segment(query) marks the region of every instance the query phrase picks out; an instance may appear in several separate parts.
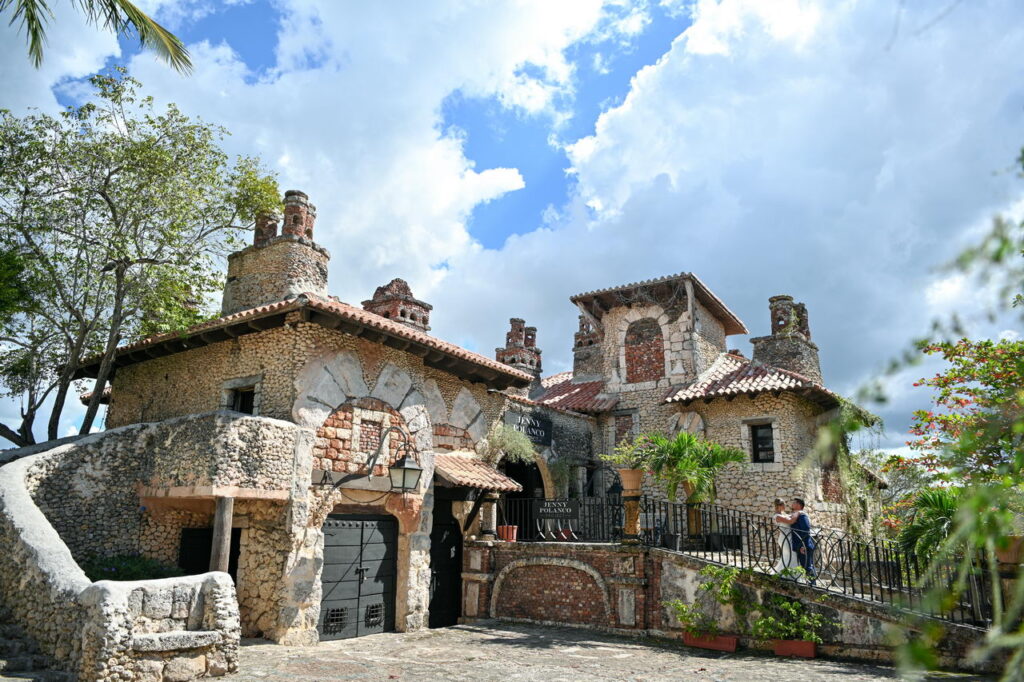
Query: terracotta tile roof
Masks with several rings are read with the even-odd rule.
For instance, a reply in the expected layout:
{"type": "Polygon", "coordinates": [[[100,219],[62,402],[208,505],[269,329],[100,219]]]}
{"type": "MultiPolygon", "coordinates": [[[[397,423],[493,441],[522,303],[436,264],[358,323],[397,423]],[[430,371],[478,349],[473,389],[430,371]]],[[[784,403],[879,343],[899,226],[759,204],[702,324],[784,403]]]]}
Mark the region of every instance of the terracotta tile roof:
{"type": "Polygon", "coordinates": [[[573,375],[572,370],[563,372],[541,378],[541,383],[542,387],[547,388],[556,384],[558,384],[571,379],[573,375]]]}
{"type": "Polygon", "coordinates": [[[454,453],[435,453],[435,471],[445,479],[457,485],[502,492],[518,492],[522,490],[522,486],[517,482],[494,469],[471,453],[454,453]]]}
{"type": "Polygon", "coordinates": [[[536,400],[540,404],[578,412],[593,413],[605,412],[613,408],[618,403],[618,396],[602,394],[605,384],[603,380],[577,383],[571,382],[571,374],[566,379],[559,383],[553,384],[536,400]]]}
{"type": "Polygon", "coordinates": [[[574,304],[631,289],[655,287],[662,284],[675,284],[689,279],[693,284],[695,297],[720,320],[724,323],[726,334],[747,334],[748,330],[738,316],[693,273],[683,272],[675,274],[582,293],[569,297],[574,304]]]}
{"type": "Polygon", "coordinates": [[[525,405],[544,408],[552,411],[584,418],[589,419],[594,419],[592,417],[573,410],[567,409],[550,404],[546,404],[536,400],[508,393],[504,393],[505,397],[510,400],[525,405]]]}
{"type": "MultiPolygon", "coordinates": [[[[100,404],[109,404],[112,393],[112,389],[109,384],[104,387],[100,400],[100,404]]],[[[79,395],[80,402],[84,405],[88,405],[95,391],[90,391],[79,395]]]]}
{"type": "MultiPolygon", "coordinates": [[[[421,350],[418,354],[430,365],[431,355],[448,360],[458,359],[476,369],[461,373],[472,380],[490,382],[489,377],[505,377],[504,383],[524,386],[534,379],[531,375],[394,321],[339,301],[323,298],[308,292],[292,298],[260,306],[209,321],[184,330],[154,335],[119,348],[115,357],[115,366],[119,367],[144,361],[157,356],[147,351],[163,345],[163,355],[179,352],[229,338],[237,334],[226,332],[224,337],[213,337],[214,333],[225,330],[235,325],[257,325],[255,330],[242,330],[245,333],[283,325],[283,316],[287,313],[304,309],[330,320],[325,326],[345,328],[343,322],[354,328],[375,330],[381,333],[377,340],[401,349],[421,350]],[[258,326],[259,320],[264,320],[265,326],[258,326]]],[[[98,356],[84,362],[75,378],[94,376],[101,360],[98,356]]],[[[442,369],[458,374],[448,363],[439,365],[442,369]]]]}
{"type": "Polygon", "coordinates": [[[689,385],[671,389],[666,396],[665,402],[689,402],[694,400],[755,394],[778,391],[794,391],[824,405],[838,405],[839,397],[819,384],[800,374],[755,362],[747,358],[723,352],[707,371],[689,385]]]}

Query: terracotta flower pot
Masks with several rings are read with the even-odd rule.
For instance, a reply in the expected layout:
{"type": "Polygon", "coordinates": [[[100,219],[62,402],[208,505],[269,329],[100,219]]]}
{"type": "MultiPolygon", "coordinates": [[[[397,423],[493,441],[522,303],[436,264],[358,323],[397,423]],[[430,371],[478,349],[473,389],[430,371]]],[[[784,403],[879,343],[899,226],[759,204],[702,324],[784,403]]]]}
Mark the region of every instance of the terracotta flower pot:
{"type": "Polygon", "coordinates": [[[800,640],[773,640],[773,649],[776,656],[790,656],[808,658],[816,658],[816,642],[800,640]]]}
{"type": "Polygon", "coordinates": [[[495,528],[499,539],[508,542],[516,542],[518,530],[518,526],[508,525],[501,525],[495,528]]]}
{"type": "Polygon", "coordinates": [[[619,469],[618,472],[621,479],[624,491],[640,490],[644,473],[643,469],[619,469]]]}
{"type": "Polygon", "coordinates": [[[999,562],[1006,564],[1020,564],[1024,555],[1024,536],[1007,536],[1008,544],[1005,549],[996,549],[996,554],[999,562]]]}
{"type": "Polygon", "coordinates": [[[738,643],[738,637],[729,635],[720,635],[716,636],[702,635],[692,635],[688,633],[683,633],[683,642],[688,646],[718,651],[729,652],[736,652],[738,643]]]}

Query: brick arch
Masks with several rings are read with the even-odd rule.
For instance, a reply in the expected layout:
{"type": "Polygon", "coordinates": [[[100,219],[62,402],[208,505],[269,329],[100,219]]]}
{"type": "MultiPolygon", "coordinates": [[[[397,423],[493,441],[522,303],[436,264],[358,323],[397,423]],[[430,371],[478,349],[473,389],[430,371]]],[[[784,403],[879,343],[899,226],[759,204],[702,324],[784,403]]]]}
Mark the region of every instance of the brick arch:
{"type": "Polygon", "coordinates": [[[657,381],[665,376],[665,346],[663,332],[657,320],[649,317],[634,321],[627,327],[623,341],[625,356],[625,383],[639,383],[649,381],[657,381]]]}
{"type": "MultiPolygon", "coordinates": [[[[377,398],[364,397],[349,399],[329,414],[316,432],[313,449],[313,469],[348,473],[365,472],[365,464],[380,443],[381,436],[390,426],[397,426],[408,436],[412,436],[403,416],[389,404],[377,398]]],[[[397,440],[389,437],[385,453],[373,472],[373,476],[384,476],[389,465],[397,459],[397,440]]]]}
{"type": "Polygon", "coordinates": [[[595,568],[581,561],[569,559],[539,557],[512,561],[499,572],[495,580],[491,598],[490,611],[493,617],[505,617],[547,622],[607,626],[614,624],[608,587],[601,575],[595,568]],[[597,602],[593,598],[587,599],[587,590],[582,588],[578,590],[571,587],[571,578],[566,569],[582,573],[590,580],[583,580],[584,587],[588,581],[600,595],[601,614],[587,608],[597,602]],[[506,591],[515,606],[510,613],[501,613],[502,596],[506,591]]]}

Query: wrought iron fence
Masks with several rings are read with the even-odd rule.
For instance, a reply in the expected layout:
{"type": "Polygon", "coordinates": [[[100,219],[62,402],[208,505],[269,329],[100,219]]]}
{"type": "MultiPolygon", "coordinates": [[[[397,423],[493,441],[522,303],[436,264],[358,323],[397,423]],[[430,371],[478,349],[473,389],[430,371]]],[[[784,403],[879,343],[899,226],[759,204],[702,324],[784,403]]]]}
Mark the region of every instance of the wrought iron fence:
{"type": "Polygon", "coordinates": [[[964,589],[956,589],[957,578],[955,565],[941,566],[925,581],[925,563],[904,552],[892,540],[865,540],[840,530],[815,527],[809,535],[787,526],[775,524],[768,517],[710,504],[684,504],[644,499],[642,514],[652,518],[653,544],[716,563],[771,574],[780,574],[815,587],[859,599],[883,604],[963,624],[985,627],[991,623],[991,589],[981,565],[974,566],[964,589]],[[926,592],[940,586],[956,597],[939,609],[925,599],[926,592]]]}
{"type": "Polygon", "coordinates": [[[518,527],[518,540],[528,542],[540,541],[555,542],[617,542],[621,540],[624,520],[624,509],[620,498],[616,496],[602,498],[592,497],[563,500],[513,499],[502,499],[498,506],[498,524],[518,527]],[[568,509],[560,515],[564,518],[553,518],[540,508],[541,503],[553,503],[563,503],[568,509]]]}
{"type": "MultiPolygon", "coordinates": [[[[810,535],[773,523],[768,517],[710,504],[684,504],[646,498],[641,499],[640,520],[642,543],[679,552],[713,563],[783,576],[823,590],[963,624],[985,627],[991,623],[991,588],[984,576],[984,566],[974,566],[965,589],[956,589],[956,566],[942,567],[924,582],[925,564],[887,540],[865,540],[839,530],[815,527],[810,535]],[[956,597],[938,610],[924,598],[931,588],[943,586],[956,597]]],[[[624,508],[620,497],[565,500],[504,499],[498,507],[499,524],[517,526],[519,541],[576,542],[618,542],[623,534],[624,508]]]]}

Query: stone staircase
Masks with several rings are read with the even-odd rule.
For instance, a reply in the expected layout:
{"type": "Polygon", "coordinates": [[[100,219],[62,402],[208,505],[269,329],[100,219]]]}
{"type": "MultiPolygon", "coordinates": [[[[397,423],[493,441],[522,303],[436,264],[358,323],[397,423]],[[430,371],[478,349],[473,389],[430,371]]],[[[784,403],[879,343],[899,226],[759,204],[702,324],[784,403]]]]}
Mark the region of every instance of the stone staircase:
{"type": "Polygon", "coordinates": [[[32,680],[38,682],[74,682],[74,676],[70,673],[51,669],[53,662],[49,657],[39,652],[35,644],[19,625],[10,622],[9,614],[0,608],[0,682],[6,682],[10,680],[32,680]]]}

